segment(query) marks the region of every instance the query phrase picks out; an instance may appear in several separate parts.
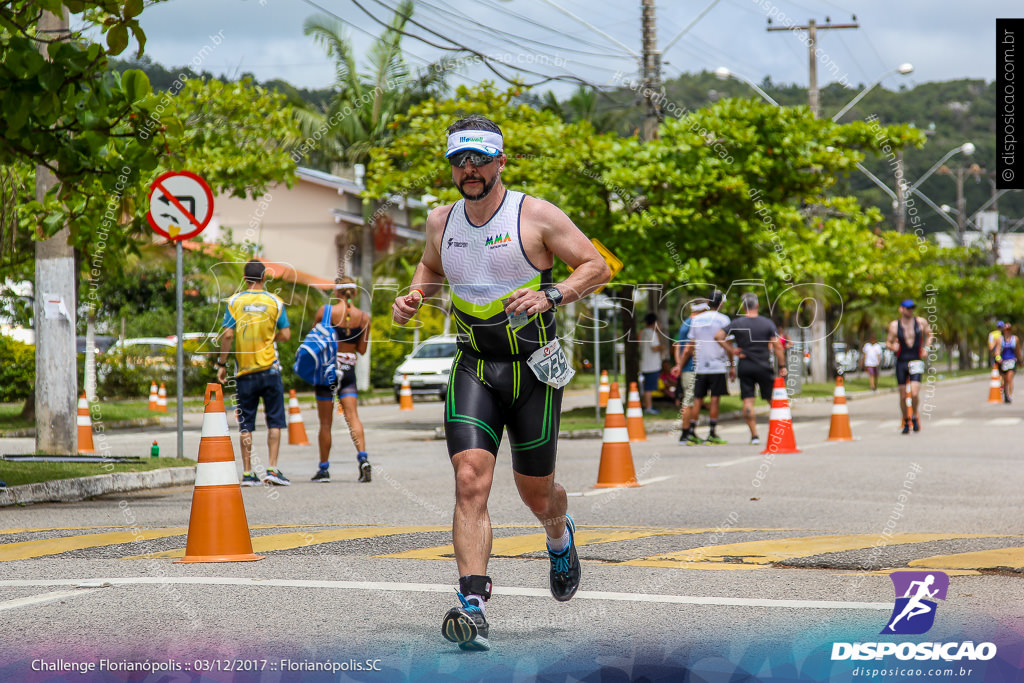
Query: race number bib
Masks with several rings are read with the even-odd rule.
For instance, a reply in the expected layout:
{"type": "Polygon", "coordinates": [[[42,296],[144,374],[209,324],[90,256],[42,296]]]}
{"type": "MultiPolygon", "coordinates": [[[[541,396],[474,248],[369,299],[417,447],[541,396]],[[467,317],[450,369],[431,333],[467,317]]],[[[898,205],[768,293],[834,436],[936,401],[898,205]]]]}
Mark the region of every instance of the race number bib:
{"type": "Polygon", "coordinates": [[[571,368],[562,348],[557,339],[535,351],[527,360],[528,365],[539,380],[555,388],[561,388],[568,384],[575,374],[575,370],[571,368]]]}
{"type": "Polygon", "coordinates": [[[908,374],[912,375],[923,374],[925,371],[925,362],[922,360],[912,360],[908,362],[908,374]]]}
{"type": "Polygon", "coordinates": [[[355,353],[347,352],[343,352],[337,354],[338,370],[344,371],[355,367],[357,360],[357,356],[355,353]]]}
{"type": "Polygon", "coordinates": [[[1016,359],[1008,359],[1001,362],[1001,368],[1003,372],[1007,372],[1014,371],[1016,363],[1016,359]]]}

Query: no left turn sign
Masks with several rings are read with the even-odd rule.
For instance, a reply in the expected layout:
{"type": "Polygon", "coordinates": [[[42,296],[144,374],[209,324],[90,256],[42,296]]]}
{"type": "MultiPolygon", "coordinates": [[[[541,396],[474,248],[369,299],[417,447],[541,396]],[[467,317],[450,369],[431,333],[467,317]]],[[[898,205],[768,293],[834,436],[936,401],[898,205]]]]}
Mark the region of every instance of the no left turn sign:
{"type": "Polygon", "coordinates": [[[151,190],[149,195],[150,207],[147,215],[148,221],[155,232],[173,241],[182,241],[198,235],[210,222],[213,212],[213,195],[209,186],[202,178],[188,171],[169,171],[159,176],[151,185],[151,190]]]}

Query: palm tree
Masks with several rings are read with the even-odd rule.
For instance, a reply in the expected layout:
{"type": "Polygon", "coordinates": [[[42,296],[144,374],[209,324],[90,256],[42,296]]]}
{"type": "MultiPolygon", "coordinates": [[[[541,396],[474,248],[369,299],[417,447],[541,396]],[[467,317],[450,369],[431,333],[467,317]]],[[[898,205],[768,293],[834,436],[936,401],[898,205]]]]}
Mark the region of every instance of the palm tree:
{"type": "Polygon", "coordinates": [[[399,5],[392,20],[368,53],[363,71],[357,66],[352,45],[344,33],[344,22],[330,16],[318,15],[309,17],[304,24],[304,32],[322,46],[335,64],[335,95],[325,110],[318,110],[310,106],[303,107],[297,113],[305,140],[309,140],[320,130],[319,145],[311,152],[309,161],[331,170],[366,162],[369,158],[369,151],[391,135],[391,126],[396,116],[418,102],[443,93],[447,88],[446,78],[456,65],[456,61],[451,58],[432,63],[414,72],[407,65],[401,48],[402,32],[413,11],[413,0],[403,0],[399,5]]]}

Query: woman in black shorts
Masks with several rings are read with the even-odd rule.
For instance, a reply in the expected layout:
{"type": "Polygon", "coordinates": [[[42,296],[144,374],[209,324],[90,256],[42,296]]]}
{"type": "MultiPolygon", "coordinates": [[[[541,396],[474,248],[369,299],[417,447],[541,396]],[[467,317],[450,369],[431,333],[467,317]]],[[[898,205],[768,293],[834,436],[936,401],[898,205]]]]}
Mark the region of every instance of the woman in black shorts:
{"type": "MultiPolygon", "coordinates": [[[[331,301],[331,325],[337,334],[338,348],[336,363],[336,383],[332,386],[315,386],[319,424],[319,469],[311,480],[325,482],[330,481],[329,468],[329,455],[332,444],[331,428],[333,423],[334,397],[338,397],[357,453],[360,482],[371,482],[371,468],[365,446],[364,430],[357,411],[357,393],[355,367],[358,354],[365,354],[370,330],[370,315],[354,306],[351,300],[358,290],[355,281],[349,277],[336,278],[334,290],[335,296],[331,301]]],[[[314,322],[318,323],[322,321],[326,305],[317,312],[314,322]]]]}

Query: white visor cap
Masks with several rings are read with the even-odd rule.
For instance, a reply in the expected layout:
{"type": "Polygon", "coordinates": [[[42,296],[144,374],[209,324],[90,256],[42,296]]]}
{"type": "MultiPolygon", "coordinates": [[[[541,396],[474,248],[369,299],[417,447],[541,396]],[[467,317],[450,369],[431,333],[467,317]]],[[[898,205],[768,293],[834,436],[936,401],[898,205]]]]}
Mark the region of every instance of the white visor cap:
{"type": "Polygon", "coordinates": [[[462,130],[448,135],[446,158],[456,153],[467,150],[477,151],[490,156],[496,156],[501,154],[503,150],[503,139],[501,135],[492,131],[476,130],[462,130]]]}

